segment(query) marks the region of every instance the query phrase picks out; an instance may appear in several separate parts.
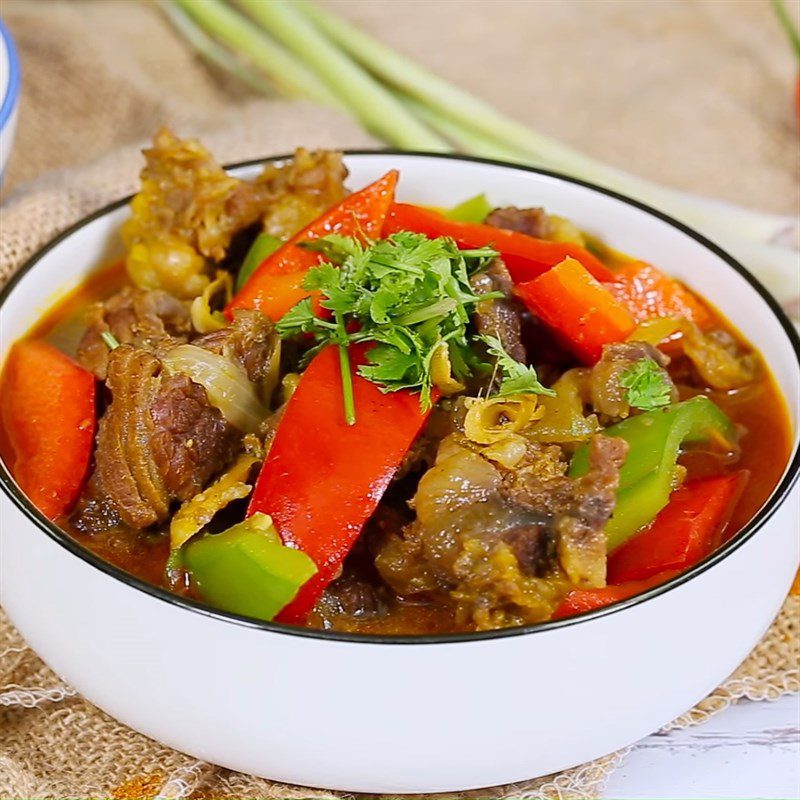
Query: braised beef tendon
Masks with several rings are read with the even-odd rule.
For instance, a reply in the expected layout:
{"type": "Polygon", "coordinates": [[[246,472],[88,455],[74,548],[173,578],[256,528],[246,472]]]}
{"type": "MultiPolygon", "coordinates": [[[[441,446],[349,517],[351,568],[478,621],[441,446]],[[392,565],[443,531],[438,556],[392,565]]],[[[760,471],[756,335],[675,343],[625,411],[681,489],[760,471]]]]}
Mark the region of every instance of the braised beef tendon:
{"type": "Polygon", "coordinates": [[[506,469],[457,433],[442,441],[435,465],[421,477],[413,503],[417,520],[384,540],[376,558],[376,567],[390,586],[402,597],[447,593],[456,601],[459,618],[481,630],[546,620],[571,584],[588,587],[605,585],[606,550],[603,529],[613,510],[619,468],[628,449],[624,442],[599,436],[591,441],[591,471],[581,479],[566,478],[567,462],[559,447],[545,447],[533,441],[525,445],[526,452],[513,469],[506,469]]]}

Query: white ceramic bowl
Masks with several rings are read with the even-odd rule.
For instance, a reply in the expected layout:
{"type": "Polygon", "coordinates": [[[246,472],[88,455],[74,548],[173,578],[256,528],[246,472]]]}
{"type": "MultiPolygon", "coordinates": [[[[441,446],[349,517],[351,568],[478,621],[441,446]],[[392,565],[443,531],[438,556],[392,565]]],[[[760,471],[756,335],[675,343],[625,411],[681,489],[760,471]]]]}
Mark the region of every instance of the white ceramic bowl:
{"type": "MultiPolygon", "coordinates": [[[[701,699],[739,664],[769,625],[790,587],[800,555],[798,492],[790,492],[800,468],[796,433],[792,462],[771,499],[742,532],[699,565],[665,585],[611,607],[569,620],[489,633],[432,637],[369,637],[318,632],[256,622],[206,608],[135,580],[86,552],[37,513],[2,469],[1,598],[13,622],[46,662],[88,699],[126,724],[177,749],[226,767],[298,784],[364,792],[431,792],[491,786],[550,773],[605,754],[647,735],[701,699]]],[[[350,186],[362,186],[393,166],[401,170],[400,198],[444,206],[482,191],[497,204],[541,205],[605,236],[611,244],[658,264],[713,300],[765,356],[790,403],[793,427],[797,431],[800,378],[797,335],[776,305],[744,269],[706,240],[663,215],[614,194],[554,175],[477,160],[397,153],[349,154],[350,186]]],[[[6,349],[49,305],[54,284],[75,285],[114,247],[127,210],[123,201],[101,210],[65,233],[28,263],[0,297],[0,340],[6,349]]],[[[253,175],[256,164],[236,167],[236,174],[253,175]]]]}
{"type": "Polygon", "coordinates": [[[20,84],[20,72],[18,59],[13,41],[7,28],[0,19],[0,181],[2,179],[11,151],[16,129],[20,84]]]}

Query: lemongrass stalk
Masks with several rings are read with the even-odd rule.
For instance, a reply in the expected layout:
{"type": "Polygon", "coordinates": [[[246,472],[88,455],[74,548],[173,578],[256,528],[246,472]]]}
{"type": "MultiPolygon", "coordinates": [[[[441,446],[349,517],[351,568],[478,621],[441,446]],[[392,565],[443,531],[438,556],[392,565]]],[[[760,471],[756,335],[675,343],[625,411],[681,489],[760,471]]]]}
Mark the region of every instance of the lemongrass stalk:
{"type": "Polygon", "coordinates": [[[179,33],[189,42],[199,55],[215,66],[237,78],[258,92],[272,96],[276,95],[276,89],[265,76],[241,58],[235,55],[217,42],[202,28],[173,0],[158,0],[158,6],[179,33]]]}
{"type": "Polygon", "coordinates": [[[197,25],[232,50],[246,57],[255,65],[269,75],[280,93],[290,97],[306,98],[329,106],[342,107],[341,101],[305,64],[266,35],[246,18],[219,0],[174,0],[192,18],[197,25]]]}
{"type": "Polygon", "coordinates": [[[449,150],[448,144],[412,114],[384,87],[324,36],[296,8],[295,4],[276,0],[239,0],[239,4],[263,30],[284,44],[314,70],[316,74],[367,128],[392,144],[410,149],[449,150]]]}
{"type": "MultiPolygon", "coordinates": [[[[800,294],[800,255],[797,251],[770,244],[757,242],[737,236],[734,232],[709,225],[704,229],[709,238],[751,269],[763,285],[782,303],[786,305],[796,301],[800,294]]],[[[530,159],[521,158],[518,153],[494,142],[489,138],[473,132],[467,132],[445,116],[418,101],[406,97],[405,102],[434,128],[451,139],[464,150],[478,156],[513,162],[530,163],[530,159]]]]}
{"type": "Polygon", "coordinates": [[[783,0],[772,0],[773,6],[779,21],[789,39],[796,56],[800,60],[800,32],[793,22],[785,5],[783,0]]]}
{"type": "Polygon", "coordinates": [[[502,141],[540,164],[602,184],[669,211],[678,217],[700,227],[708,225],[736,230],[739,235],[759,241],[770,241],[786,234],[787,229],[797,229],[797,223],[790,217],[765,213],[695,197],[681,191],[662,187],[600,162],[537,132],[502,114],[482,100],[452,85],[330,12],[306,0],[297,0],[293,6],[355,59],[384,80],[449,117],[456,123],[502,141]]]}
{"type": "Polygon", "coordinates": [[[531,160],[517,151],[482,134],[473,130],[468,130],[437,110],[409,96],[398,94],[396,96],[414,113],[425,121],[430,127],[453,142],[462,151],[477,156],[505,161],[529,164],[531,160]]]}

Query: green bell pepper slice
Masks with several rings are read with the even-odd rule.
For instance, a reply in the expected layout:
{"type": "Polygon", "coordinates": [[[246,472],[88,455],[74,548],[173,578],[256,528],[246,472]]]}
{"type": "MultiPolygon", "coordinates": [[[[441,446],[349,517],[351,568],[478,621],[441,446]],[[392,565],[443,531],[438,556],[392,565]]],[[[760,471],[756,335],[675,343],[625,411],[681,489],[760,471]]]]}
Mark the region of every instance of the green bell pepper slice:
{"type": "Polygon", "coordinates": [[[235,287],[236,292],[240,291],[250,277],[265,259],[271,255],[284,244],[283,240],[271,234],[265,233],[260,233],[253,242],[243,261],[236,278],[235,287]]]}
{"type": "Polygon", "coordinates": [[[479,194],[462,202],[445,212],[445,216],[450,219],[455,221],[469,223],[483,223],[486,218],[493,208],[484,194],[479,194]]]}
{"type": "Polygon", "coordinates": [[[257,513],[242,522],[219,534],[206,534],[189,542],[183,549],[183,564],[191,575],[201,597],[210,604],[224,610],[269,621],[294,598],[301,586],[318,571],[311,558],[301,551],[283,546],[268,514],[257,513]]]}
{"type": "MultiPolygon", "coordinates": [[[[706,396],[699,395],[691,399],[629,418],[606,429],[604,435],[622,438],[629,444],[629,452],[620,471],[620,480],[614,512],[605,529],[609,552],[619,546],[645,525],[651,522],[667,504],[674,486],[677,461],[685,444],[716,441],[724,448],[731,449],[735,446],[736,436],[733,422],[706,396]]],[[[588,446],[584,445],[573,455],[569,476],[578,477],[589,471],[588,446]]]]}

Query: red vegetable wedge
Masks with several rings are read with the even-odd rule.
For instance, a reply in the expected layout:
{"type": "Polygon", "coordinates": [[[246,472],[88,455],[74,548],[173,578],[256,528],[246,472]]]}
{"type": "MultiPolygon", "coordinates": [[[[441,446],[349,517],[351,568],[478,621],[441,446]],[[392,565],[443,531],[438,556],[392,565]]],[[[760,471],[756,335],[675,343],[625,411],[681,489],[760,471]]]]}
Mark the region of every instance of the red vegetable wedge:
{"type": "Polygon", "coordinates": [[[271,516],[284,543],[304,551],[315,561],[319,571],[300,591],[295,599],[277,616],[277,620],[301,625],[330,581],[337,575],[345,558],[429,415],[420,408],[419,395],[406,390],[383,394],[375,384],[358,376],[356,368],[364,362],[365,345],[349,348],[357,421],[348,426],[343,415],[342,381],[337,347],[326,347],[311,361],[287,407],[255,487],[248,513],[263,512],[271,516]]]}
{"type": "Polygon", "coordinates": [[[77,500],[90,464],[96,421],[94,377],[61,352],[45,342],[31,339],[18,342],[12,348],[4,368],[0,385],[3,457],[21,488],[37,508],[50,519],[57,519],[70,511],[77,500]]]}
{"type": "Polygon", "coordinates": [[[703,302],[679,282],[666,275],[653,266],[643,262],[634,262],[623,267],[615,275],[615,280],[606,285],[607,290],[619,301],[625,305],[638,323],[662,317],[683,317],[695,323],[702,328],[708,328],[713,322],[713,316],[703,302]]]}
{"type": "Polygon", "coordinates": [[[550,327],[564,346],[585,363],[591,365],[599,359],[605,344],[624,340],[636,328],[636,322],[626,307],[618,300],[577,261],[570,257],[534,280],[522,283],[516,287],[516,292],[528,308],[550,327]]]}
{"type": "Polygon", "coordinates": [[[615,281],[615,275],[590,252],[575,244],[538,239],[527,235],[482,224],[458,222],[447,218],[433,211],[413,205],[396,203],[392,205],[384,229],[384,237],[399,231],[414,231],[432,238],[445,236],[454,239],[461,250],[491,246],[499,251],[514,281],[518,283],[533,280],[570,256],[580,263],[599,281],[615,281]]]}
{"type": "Polygon", "coordinates": [[[229,319],[236,308],[256,308],[277,322],[296,302],[312,294],[301,287],[306,273],[320,261],[320,254],[301,247],[301,243],[332,234],[373,238],[380,237],[389,208],[393,200],[399,173],[393,169],[380,179],[358,192],[353,193],[322,215],[278,249],[261,264],[227,306],[225,312],[229,319]]]}
{"type": "Polygon", "coordinates": [[[614,584],[646,579],[657,573],[670,569],[684,570],[697,563],[717,547],[749,477],[748,471],[740,471],[733,474],[699,479],[689,482],[674,492],[669,503],[649,526],[619,547],[610,555],[608,563],[608,582],[614,584]]]}
{"type": "Polygon", "coordinates": [[[679,570],[668,570],[652,576],[648,579],[595,589],[570,591],[562,601],[553,614],[552,619],[560,619],[573,616],[610,605],[633,596],[666,582],[679,574],[679,570]]]}

